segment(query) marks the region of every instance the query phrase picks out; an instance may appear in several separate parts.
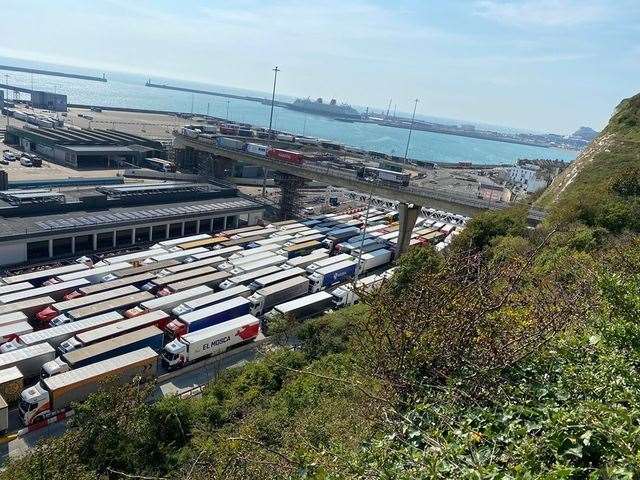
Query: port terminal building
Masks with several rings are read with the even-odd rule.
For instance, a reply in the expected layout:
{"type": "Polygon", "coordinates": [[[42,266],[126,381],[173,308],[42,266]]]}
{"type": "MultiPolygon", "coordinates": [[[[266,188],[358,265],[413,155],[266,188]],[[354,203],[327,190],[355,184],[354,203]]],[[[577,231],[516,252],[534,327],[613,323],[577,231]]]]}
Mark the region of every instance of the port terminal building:
{"type": "Polygon", "coordinates": [[[5,135],[5,143],[21,147],[24,151],[37,153],[56,163],[69,167],[79,169],[112,168],[125,164],[140,165],[145,158],[152,157],[165,157],[165,149],[160,142],[117,130],[107,129],[80,129],[39,127],[26,125],[22,127],[8,125],[5,135]]]}
{"type": "Polygon", "coordinates": [[[167,239],[255,224],[263,217],[264,205],[239,193],[235,187],[220,183],[155,182],[131,183],[55,189],[47,188],[11,189],[0,192],[0,266],[39,262],[115,249],[121,249],[153,243],[167,239]]]}

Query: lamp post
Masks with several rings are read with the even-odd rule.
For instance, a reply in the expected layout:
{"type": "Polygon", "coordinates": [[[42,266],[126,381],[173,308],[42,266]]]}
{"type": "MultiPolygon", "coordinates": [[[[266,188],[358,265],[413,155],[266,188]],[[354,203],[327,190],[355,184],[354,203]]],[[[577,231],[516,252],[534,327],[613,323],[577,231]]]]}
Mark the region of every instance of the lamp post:
{"type": "Polygon", "coordinates": [[[414,106],[410,127],[407,142],[404,158],[404,162],[406,165],[408,153],[411,137],[414,124],[415,117],[417,106],[419,99],[416,98],[414,101],[414,106]]]}
{"type": "MultiPolygon", "coordinates": [[[[268,135],[268,140],[271,144],[272,132],[272,126],[274,109],[275,97],[276,86],[277,80],[277,75],[280,70],[278,66],[273,69],[274,75],[274,79],[273,84],[271,104],[269,124],[268,135]]],[[[263,166],[263,178],[262,193],[262,197],[266,196],[267,169],[263,166]]]]}

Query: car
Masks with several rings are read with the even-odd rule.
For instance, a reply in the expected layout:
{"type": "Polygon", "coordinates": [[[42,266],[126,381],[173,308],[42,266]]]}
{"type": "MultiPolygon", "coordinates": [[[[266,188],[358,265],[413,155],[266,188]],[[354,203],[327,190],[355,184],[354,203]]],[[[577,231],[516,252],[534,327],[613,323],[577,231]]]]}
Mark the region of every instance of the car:
{"type": "Polygon", "coordinates": [[[16,158],[14,154],[10,151],[9,150],[5,150],[3,153],[3,159],[7,161],[14,161],[16,158]]]}
{"type": "Polygon", "coordinates": [[[20,164],[23,166],[28,167],[32,167],[33,165],[33,163],[31,159],[23,156],[20,160],[20,164]]]}

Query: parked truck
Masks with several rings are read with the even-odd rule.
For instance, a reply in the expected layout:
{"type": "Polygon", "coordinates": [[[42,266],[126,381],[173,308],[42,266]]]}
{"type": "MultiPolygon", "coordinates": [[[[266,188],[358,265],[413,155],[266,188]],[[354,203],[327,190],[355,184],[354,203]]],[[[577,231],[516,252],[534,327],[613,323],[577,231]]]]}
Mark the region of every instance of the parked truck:
{"type": "Polygon", "coordinates": [[[318,261],[311,264],[306,267],[306,271],[311,274],[317,270],[331,265],[349,260],[354,260],[354,257],[348,254],[338,254],[318,261]]]}
{"type": "Polygon", "coordinates": [[[359,228],[353,226],[332,230],[327,233],[327,237],[323,241],[323,246],[331,251],[334,249],[337,244],[343,241],[356,235],[360,232],[359,228]]]}
{"type": "Polygon", "coordinates": [[[42,326],[46,326],[49,322],[51,326],[56,326],[72,321],[68,316],[62,316],[65,312],[88,305],[110,300],[139,292],[139,289],[134,286],[129,285],[115,289],[94,294],[80,297],[74,299],[54,303],[36,314],[36,318],[42,326]]]}
{"type": "Polygon", "coordinates": [[[304,295],[309,292],[309,279],[301,276],[297,276],[269,286],[259,289],[247,299],[252,303],[250,313],[255,316],[261,316],[274,306],[304,295]]]}
{"type": "Polygon", "coordinates": [[[41,343],[6,353],[0,353],[0,371],[12,367],[17,367],[26,379],[39,375],[40,368],[42,364],[55,358],[55,351],[53,347],[47,343],[41,343]]]}
{"type": "Polygon", "coordinates": [[[158,296],[166,296],[194,288],[198,286],[206,286],[210,288],[215,288],[232,275],[228,272],[220,271],[213,273],[193,278],[170,284],[158,291],[158,296]]]}
{"type": "Polygon", "coordinates": [[[279,255],[273,255],[273,256],[259,260],[254,262],[242,264],[237,266],[229,272],[233,275],[240,275],[244,273],[248,273],[253,271],[262,269],[271,266],[277,266],[281,265],[287,261],[286,257],[279,255]]]}
{"type": "Polygon", "coordinates": [[[279,244],[274,243],[269,245],[259,246],[255,248],[250,248],[243,250],[237,252],[228,257],[228,260],[231,261],[237,259],[253,256],[261,253],[268,252],[272,252],[277,250],[280,248],[279,244]]]}
{"type": "Polygon", "coordinates": [[[279,236],[273,237],[257,241],[247,245],[247,249],[252,250],[256,250],[263,247],[267,247],[275,245],[277,246],[276,250],[282,245],[288,241],[293,239],[295,237],[292,235],[281,235],[279,236]]]}
{"type": "Polygon", "coordinates": [[[157,354],[152,348],[145,348],[114,357],[42,380],[37,384],[24,390],[20,396],[19,415],[24,425],[30,425],[53,416],[70,408],[71,404],[86,399],[89,395],[98,391],[106,381],[110,381],[121,385],[131,382],[135,377],[150,378],[157,374],[157,354]]]}
{"type": "Polygon", "coordinates": [[[258,290],[280,282],[296,276],[307,275],[304,269],[296,267],[285,270],[282,270],[268,275],[257,278],[249,284],[249,288],[253,291],[257,291],[258,290]]]}
{"type": "Polygon", "coordinates": [[[29,333],[33,331],[33,328],[29,322],[23,321],[24,322],[13,323],[0,326],[0,352],[4,344],[12,342],[12,341],[17,338],[21,335],[29,333]]]}
{"type": "Polygon", "coordinates": [[[378,249],[373,251],[360,254],[359,250],[354,250],[354,258],[359,259],[360,264],[358,271],[359,274],[365,273],[373,269],[386,264],[390,262],[392,257],[392,251],[387,249],[378,249]]]}
{"type": "Polygon", "coordinates": [[[297,299],[286,302],[276,306],[266,315],[267,325],[269,320],[274,318],[279,315],[286,316],[291,316],[297,319],[303,319],[322,312],[326,309],[331,307],[333,296],[329,293],[325,291],[321,291],[316,293],[306,295],[297,299]]]}
{"type": "Polygon", "coordinates": [[[7,294],[30,289],[35,288],[33,284],[25,281],[26,282],[22,282],[6,285],[0,284],[0,296],[7,294]]]}
{"type": "Polygon", "coordinates": [[[162,311],[155,311],[133,318],[120,320],[105,326],[82,332],[61,343],[57,350],[60,355],[103,341],[117,337],[127,333],[151,326],[155,326],[160,329],[164,329],[170,319],[169,315],[162,311]]]}
{"type": "Polygon", "coordinates": [[[53,277],[42,285],[51,285],[69,282],[71,281],[83,279],[87,281],[87,283],[96,283],[101,282],[103,277],[111,273],[121,270],[131,268],[131,264],[123,261],[122,263],[112,264],[64,274],[53,277]]]}
{"type": "Polygon", "coordinates": [[[118,278],[112,281],[108,281],[103,283],[94,284],[82,287],[64,296],[62,300],[67,301],[79,298],[83,296],[88,296],[129,286],[133,286],[139,289],[143,284],[156,277],[154,272],[147,272],[122,278],[118,278]]]}
{"type": "Polygon", "coordinates": [[[82,278],[58,283],[22,291],[15,292],[1,296],[0,299],[0,304],[9,304],[15,302],[27,300],[27,299],[40,297],[45,295],[58,300],[62,298],[67,293],[90,283],[87,279],[82,278]]]}
{"type": "Polygon", "coordinates": [[[0,327],[17,323],[26,322],[28,321],[28,317],[24,313],[20,311],[14,311],[16,312],[7,313],[0,316],[0,327]]]}
{"type": "Polygon", "coordinates": [[[341,282],[355,275],[357,268],[357,262],[353,260],[348,260],[341,262],[318,269],[308,277],[310,282],[309,291],[312,293],[317,292],[331,286],[341,282]]]}
{"type": "Polygon", "coordinates": [[[255,255],[244,256],[237,258],[230,258],[225,262],[219,265],[218,268],[225,271],[230,271],[237,267],[247,264],[254,263],[258,261],[263,259],[272,257],[276,255],[273,251],[264,251],[254,254],[255,255]]]}
{"type": "Polygon", "coordinates": [[[254,340],[259,333],[259,320],[252,315],[242,315],[242,316],[186,334],[168,343],[164,348],[162,354],[162,360],[168,369],[175,369],[205,358],[216,355],[242,343],[254,340]]]}
{"type": "Polygon", "coordinates": [[[169,260],[175,260],[179,261],[192,255],[209,251],[206,247],[199,247],[193,249],[185,250],[181,250],[170,252],[160,249],[158,249],[158,255],[153,256],[148,258],[143,261],[144,264],[150,264],[154,262],[164,261],[169,260]]]}
{"type": "Polygon", "coordinates": [[[35,286],[40,286],[45,281],[56,276],[78,271],[89,269],[88,265],[75,263],[75,264],[68,265],[40,270],[22,274],[4,277],[0,280],[3,285],[10,285],[25,282],[30,282],[35,286]]]}
{"type": "Polygon", "coordinates": [[[242,246],[232,246],[214,250],[210,250],[187,257],[182,260],[182,263],[186,264],[198,261],[207,258],[218,256],[225,258],[227,258],[236,252],[244,250],[242,246]]]}
{"type": "Polygon", "coordinates": [[[127,309],[130,307],[155,298],[155,296],[148,292],[138,292],[136,293],[77,308],[66,312],[57,317],[60,321],[69,320],[69,322],[75,322],[81,319],[98,315],[104,313],[127,309]]]}
{"type": "Polygon", "coordinates": [[[224,290],[238,285],[247,285],[257,278],[271,274],[277,272],[281,270],[281,266],[271,266],[256,270],[243,274],[231,277],[226,280],[220,284],[220,288],[224,290]]]}
{"type": "Polygon", "coordinates": [[[277,251],[277,254],[282,255],[290,259],[308,254],[322,246],[320,242],[316,240],[312,240],[305,242],[286,246],[281,249],[277,251]]]}
{"type": "Polygon", "coordinates": [[[154,279],[142,286],[142,290],[149,292],[157,292],[170,284],[182,281],[188,279],[215,273],[217,271],[215,268],[208,266],[203,267],[163,276],[154,278],[154,279]]]}
{"type": "Polygon", "coordinates": [[[107,359],[147,347],[151,348],[155,351],[159,351],[163,348],[164,332],[154,325],[133,331],[111,339],[106,340],[66,353],[42,365],[41,378],[47,378],[70,370],[79,368],[107,359]]]}
{"type": "Polygon", "coordinates": [[[327,249],[322,248],[312,251],[310,254],[294,258],[289,260],[284,264],[282,266],[283,269],[300,268],[305,269],[312,264],[321,260],[323,260],[329,257],[329,253],[327,249]]]}
{"type": "Polygon", "coordinates": [[[171,311],[175,307],[187,300],[198,298],[214,292],[210,287],[203,285],[195,287],[172,294],[150,299],[143,302],[136,306],[131,308],[124,313],[125,317],[132,318],[147,313],[160,310],[167,312],[171,311]]]}
{"type": "Polygon", "coordinates": [[[337,308],[353,305],[359,301],[358,291],[370,292],[382,284],[384,278],[382,275],[374,274],[358,280],[355,284],[355,289],[353,283],[342,285],[332,291],[331,293],[334,297],[333,302],[334,307],[337,308]]]}
{"type": "Polygon", "coordinates": [[[209,256],[209,257],[186,263],[181,263],[177,265],[165,268],[156,273],[158,277],[161,277],[176,274],[190,270],[194,270],[205,267],[209,267],[214,268],[227,260],[223,257],[219,256],[209,256]]]}
{"type": "Polygon", "coordinates": [[[109,283],[119,279],[131,278],[146,273],[153,274],[163,269],[178,265],[180,262],[173,259],[154,262],[148,264],[144,264],[116,271],[106,275],[101,278],[101,284],[84,287],[82,289],[98,288],[105,283],[109,283]]]}
{"type": "Polygon", "coordinates": [[[183,315],[172,321],[167,325],[166,330],[169,337],[174,338],[178,338],[184,335],[228,320],[249,313],[251,303],[245,297],[236,297],[183,315]]]}
{"type": "Polygon", "coordinates": [[[34,317],[37,312],[49,305],[55,302],[55,300],[49,296],[40,296],[42,297],[31,298],[21,301],[19,301],[4,305],[0,305],[0,316],[15,312],[21,312],[25,315],[30,318],[34,317]]]}
{"type": "Polygon", "coordinates": [[[187,301],[179,305],[172,310],[172,314],[177,317],[184,314],[236,297],[244,297],[246,298],[252,294],[252,291],[246,285],[237,285],[237,286],[195,299],[187,301]]]}
{"type": "Polygon", "coordinates": [[[108,325],[123,319],[122,315],[114,311],[108,312],[71,323],[23,334],[12,340],[0,346],[0,352],[5,353],[41,343],[49,343],[53,348],[57,348],[61,343],[81,332],[108,325]]]}

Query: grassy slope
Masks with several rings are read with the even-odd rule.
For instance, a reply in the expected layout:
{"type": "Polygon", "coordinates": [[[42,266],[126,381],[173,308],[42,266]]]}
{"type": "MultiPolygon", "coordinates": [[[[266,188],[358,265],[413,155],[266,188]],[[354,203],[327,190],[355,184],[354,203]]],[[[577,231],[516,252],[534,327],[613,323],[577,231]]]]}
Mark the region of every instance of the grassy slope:
{"type": "Polygon", "coordinates": [[[568,199],[581,194],[584,190],[603,189],[611,176],[629,166],[637,166],[640,162],[640,93],[630,98],[623,100],[618,106],[608,125],[589,146],[551,185],[536,202],[537,207],[547,208],[561,200],[568,199]]]}

